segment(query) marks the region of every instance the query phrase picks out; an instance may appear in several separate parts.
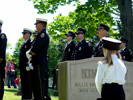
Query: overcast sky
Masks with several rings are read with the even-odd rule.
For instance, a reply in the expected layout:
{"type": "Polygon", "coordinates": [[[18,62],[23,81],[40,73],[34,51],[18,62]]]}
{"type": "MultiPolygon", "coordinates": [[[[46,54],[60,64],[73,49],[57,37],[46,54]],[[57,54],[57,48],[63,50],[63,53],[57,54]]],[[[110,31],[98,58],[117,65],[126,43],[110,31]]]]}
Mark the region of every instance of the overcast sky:
{"type": "MultiPolygon", "coordinates": [[[[18,40],[22,35],[23,28],[29,28],[33,30],[35,30],[35,26],[34,24],[36,20],[36,18],[43,18],[48,19],[48,23],[52,22],[53,21],[53,17],[54,17],[60,14],[61,12],[66,17],[69,12],[70,11],[74,11],[75,9],[76,8],[71,6],[73,5],[68,5],[64,8],[65,7],[59,7],[59,8],[55,14],[45,14],[41,15],[37,14],[37,9],[34,9],[33,3],[32,1],[24,0],[1,0],[0,3],[0,19],[4,22],[2,28],[2,32],[6,34],[8,39],[8,41],[12,46],[14,48],[16,43],[18,40]]],[[[13,50],[8,51],[11,53],[12,53],[13,50]]],[[[82,2],[87,0],[81,0],[82,2]]]]}

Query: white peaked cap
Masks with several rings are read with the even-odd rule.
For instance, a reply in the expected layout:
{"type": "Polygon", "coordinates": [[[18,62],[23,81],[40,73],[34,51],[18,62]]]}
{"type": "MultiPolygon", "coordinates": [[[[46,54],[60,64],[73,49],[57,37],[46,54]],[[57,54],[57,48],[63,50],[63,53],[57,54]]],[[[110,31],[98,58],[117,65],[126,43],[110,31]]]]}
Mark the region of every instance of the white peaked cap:
{"type": "Polygon", "coordinates": [[[3,22],[4,21],[0,20],[0,23],[3,24],[3,22]]]}
{"type": "Polygon", "coordinates": [[[36,18],[36,21],[47,22],[49,20],[41,18],[36,18]]]}
{"type": "Polygon", "coordinates": [[[26,31],[28,31],[32,33],[32,30],[28,28],[23,28],[23,32],[26,31]]]}

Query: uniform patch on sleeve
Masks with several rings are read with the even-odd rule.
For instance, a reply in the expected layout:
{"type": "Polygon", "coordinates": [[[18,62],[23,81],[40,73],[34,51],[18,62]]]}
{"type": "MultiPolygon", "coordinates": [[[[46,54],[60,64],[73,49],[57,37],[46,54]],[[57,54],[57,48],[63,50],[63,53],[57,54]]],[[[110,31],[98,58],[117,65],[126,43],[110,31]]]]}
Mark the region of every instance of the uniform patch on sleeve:
{"type": "Polygon", "coordinates": [[[42,39],[45,35],[45,33],[42,33],[41,35],[42,39]]]}
{"type": "Polygon", "coordinates": [[[4,34],[2,34],[1,37],[3,40],[5,38],[4,34]]]}
{"type": "Polygon", "coordinates": [[[27,48],[26,44],[25,46],[25,50],[27,48]]]}
{"type": "Polygon", "coordinates": [[[31,51],[29,52],[33,55],[35,55],[35,53],[31,51]]]}
{"type": "Polygon", "coordinates": [[[4,58],[0,58],[0,63],[3,59],[4,58]]]}

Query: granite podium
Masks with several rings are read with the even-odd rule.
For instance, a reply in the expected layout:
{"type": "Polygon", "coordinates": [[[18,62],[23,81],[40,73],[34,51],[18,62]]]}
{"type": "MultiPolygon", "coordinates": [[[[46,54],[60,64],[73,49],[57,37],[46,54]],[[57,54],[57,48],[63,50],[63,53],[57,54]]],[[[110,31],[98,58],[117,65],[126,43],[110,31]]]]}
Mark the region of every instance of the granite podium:
{"type": "MultiPolygon", "coordinates": [[[[67,61],[59,63],[58,66],[58,86],[59,96],[59,100],[97,100],[95,99],[100,98],[100,96],[96,88],[95,83],[95,77],[97,69],[97,62],[102,60],[104,58],[100,57],[96,57],[98,58],[90,58],[82,60],[71,61],[67,61]]],[[[133,66],[133,62],[128,62],[124,61],[125,64],[127,68],[126,83],[124,86],[124,88],[126,95],[126,100],[132,100],[133,98],[133,66]]]]}

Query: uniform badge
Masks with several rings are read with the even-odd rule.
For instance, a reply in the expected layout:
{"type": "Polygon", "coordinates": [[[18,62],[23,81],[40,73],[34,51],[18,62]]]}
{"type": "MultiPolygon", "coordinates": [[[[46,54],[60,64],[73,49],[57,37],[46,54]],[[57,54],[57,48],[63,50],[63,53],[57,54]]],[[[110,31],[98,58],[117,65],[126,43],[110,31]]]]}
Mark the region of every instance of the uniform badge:
{"type": "Polygon", "coordinates": [[[2,34],[1,37],[3,39],[6,37],[2,34]]]}
{"type": "Polygon", "coordinates": [[[42,33],[41,35],[42,39],[45,35],[45,33],[42,33]]]}
{"type": "Polygon", "coordinates": [[[123,56],[123,59],[125,59],[125,56],[123,56]]]}
{"type": "Polygon", "coordinates": [[[25,47],[26,48],[27,48],[26,44],[25,47]]]}
{"type": "Polygon", "coordinates": [[[133,54],[132,50],[130,53],[131,56],[133,54]]]}
{"type": "Polygon", "coordinates": [[[79,50],[81,50],[81,47],[79,47],[79,50]]]}
{"type": "Polygon", "coordinates": [[[69,47],[68,52],[70,52],[70,48],[69,47]]]}

